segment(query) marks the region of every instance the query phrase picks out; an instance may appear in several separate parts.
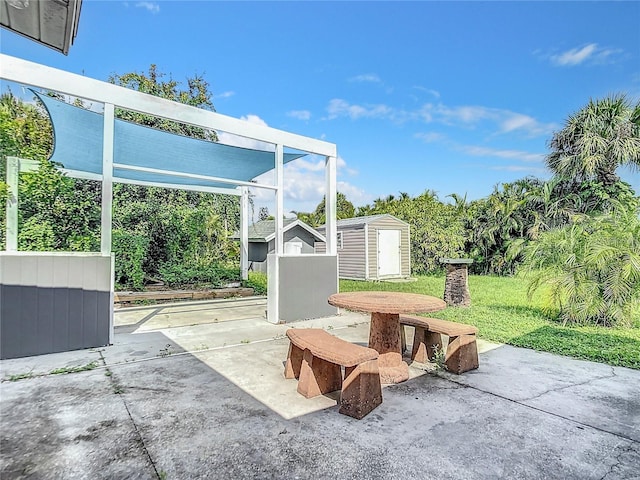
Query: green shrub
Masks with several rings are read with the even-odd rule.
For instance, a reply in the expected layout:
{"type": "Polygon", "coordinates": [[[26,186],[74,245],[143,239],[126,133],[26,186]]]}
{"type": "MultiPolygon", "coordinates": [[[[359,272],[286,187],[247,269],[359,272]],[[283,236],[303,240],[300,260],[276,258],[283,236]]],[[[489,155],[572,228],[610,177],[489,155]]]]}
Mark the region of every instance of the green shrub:
{"type": "Polygon", "coordinates": [[[526,265],[531,276],[529,291],[533,292],[542,286],[548,286],[550,306],[559,310],[561,320],[565,323],[631,326],[634,314],[640,310],[640,220],[635,212],[621,211],[610,214],[592,217],[585,216],[572,225],[544,232],[536,242],[532,242],[526,249],[526,265]]]}
{"type": "Polygon", "coordinates": [[[253,288],[255,295],[267,295],[267,274],[260,272],[248,272],[248,279],[243,282],[243,286],[253,288]]]}
{"type": "Polygon", "coordinates": [[[31,217],[20,227],[18,235],[18,244],[19,250],[30,251],[51,251],[55,250],[55,237],[53,227],[50,222],[36,215],[31,217]]]}
{"type": "Polygon", "coordinates": [[[133,234],[118,229],[112,231],[112,249],[115,256],[115,282],[120,287],[131,288],[135,290],[142,290],[144,286],[144,280],[145,274],[143,268],[143,262],[146,256],[149,243],[148,239],[144,236],[139,234],[133,234]]]}
{"type": "Polygon", "coordinates": [[[240,276],[238,268],[223,265],[210,262],[201,262],[188,264],[176,263],[166,263],[160,266],[159,271],[160,275],[164,282],[171,286],[179,286],[189,284],[205,283],[212,286],[221,286],[231,281],[237,281],[240,276]]]}

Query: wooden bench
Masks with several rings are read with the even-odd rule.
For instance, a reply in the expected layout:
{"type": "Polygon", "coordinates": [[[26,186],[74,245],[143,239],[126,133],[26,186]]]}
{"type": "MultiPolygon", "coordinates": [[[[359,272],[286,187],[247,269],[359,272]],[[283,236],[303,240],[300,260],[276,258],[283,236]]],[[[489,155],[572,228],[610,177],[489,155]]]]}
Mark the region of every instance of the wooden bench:
{"type": "Polygon", "coordinates": [[[477,328],[473,326],[444,320],[417,316],[401,315],[400,317],[402,344],[402,351],[406,349],[404,326],[413,326],[415,330],[411,359],[421,363],[434,359],[437,352],[442,349],[442,343],[441,334],[448,335],[449,341],[445,355],[445,365],[448,370],[457,374],[478,368],[479,364],[476,340],[477,328]]]}
{"type": "Polygon", "coordinates": [[[286,333],[290,343],[284,374],[287,379],[295,378],[299,379],[297,391],[305,397],[310,398],[341,389],[339,412],[357,419],[361,419],[383,402],[378,365],[378,352],[373,349],[356,345],[338,338],[321,329],[289,329],[286,333]],[[341,367],[346,368],[343,380],[341,367]]]}

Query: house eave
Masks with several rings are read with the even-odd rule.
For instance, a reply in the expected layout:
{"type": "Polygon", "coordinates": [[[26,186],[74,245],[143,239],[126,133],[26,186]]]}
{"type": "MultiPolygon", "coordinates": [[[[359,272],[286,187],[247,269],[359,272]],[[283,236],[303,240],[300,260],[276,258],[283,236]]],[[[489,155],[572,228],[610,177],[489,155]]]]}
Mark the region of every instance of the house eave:
{"type": "Polygon", "coordinates": [[[39,1],[17,0],[0,0],[0,25],[7,29],[66,55],[77,34],[81,8],[82,0],[43,0],[39,1]]]}

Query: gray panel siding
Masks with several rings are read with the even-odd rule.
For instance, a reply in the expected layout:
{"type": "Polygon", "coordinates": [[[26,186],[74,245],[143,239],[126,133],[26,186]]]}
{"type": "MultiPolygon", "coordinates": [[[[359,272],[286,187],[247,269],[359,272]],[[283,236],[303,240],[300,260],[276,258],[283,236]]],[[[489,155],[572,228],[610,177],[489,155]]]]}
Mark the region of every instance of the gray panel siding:
{"type": "Polygon", "coordinates": [[[82,289],[69,289],[68,295],[69,301],[69,309],[67,318],[69,322],[68,326],[69,330],[67,343],[70,345],[77,345],[82,343],[84,326],[82,322],[78,322],[77,319],[83,318],[84,312],[84,305],[82,299],[82,289]]]}
{"type": "Polygon", "coordinates": [[[54,290],[50,288],[38,288],[37,291],[38,301],[36,317],[38,322],[37,329],[37,334],[42,343],[38,346],[50,351],[53,346],[53,335],[55,318],[53,315],[53,306],[55,294],[54,290]]]}
{"type": "MultiPolygon", "coordinates": [[[[84,313],[82,324],[84,328],[82,338],[83,344],[86,339],[95,338],[97,334],[98,313],[97,309],[98,301],[98,292],[94,291],[90,291],[82,290],[83,296],[82,302],[84,313]]],[[[108,339],[106,343],[108,343],[108,339]]]]}
{"type": "MultiPolygon", "coordinates": [[[[284,233],[284,242],[295,241],[302,241],[302,254],[312,254],[316,252],[314,245],[315,245],[316,238],[304,229],[299,227],[296,227],[284,233]]],[[[267,262],[266,260],[262,262],[251,262],[251,270],[264,273],[267,273],[267,262]]],[[[275,239],[268,242],[268,253],[275,253],[275,239]]]]}
{"type": "Polygon", "coordinates": [[[110,292],[85,291],[81,289],[51,288],[27,286],[0,285],[0,315],[2,319],[0,323],[0,358],[5,359],[102,346],[109,344],[109,325],[111,302],[110,292]],[[58,316],[59,311],[69,315],[58,316]],[[71,310],[64,307],[73,306],[71,310]],[[99,312],[98,305],[102,307],[99,312]]]}
{"type": "MultiPolygon", "coordinates": [[[[314,253],[314,242],[316,241],[316,237],[315,237],[308,232],[302,228],[292,228],[292,229],[284,233],[284,242],[295,241],[301,241],[303,244],[302,249],[302,253],[306,254],[309,253],[314,253]]],[[[270,253],[274,253],[271,250],[270,253]]],[[[275,242],[274,247],[275,249],[275,242]]]]}
{"type": "Polygon", "coordinates": [[[110,343],[111,332],[110,315],[107,319],[103,318],[105,312],[111,312],[113,308],[113,298],[110,292],[107,292],[107,296],[103,294],[106,292],[97,292],[97,310],[95,343],[104,342],[104,346],[110,343]]]}
{"type": "Polygon", "coordinates": [[[364,248],[365,242],[364,228],[356,229],[341,229],[343,240],[343,248],[338,250],[339,276],[342,278],[365,279],[365,252],[364,248]]]}
{"type": "Polygon", "coordinates": [[[402,235],[402,263],[401,265],[402,275],[406,277],[411,277],[411,245],[410,230],[410,226],[407,225],[403,230],[402,235]]]}
{"type": "Polygon", "coordinates": [[[5,302],[11,302],[19,299],[21,306],[18,310],[17,320],[21,323],[17,328],[18,336],[15,340],[18,340],[20,345],[24,347],[24,355],[29,355],[36,354],[38,349],[35,344],[29,341],[30,338],[36,339],[38,331],[37,316],[38,311],[37,308],[37,289],[33,287],[27,287],[18,291],[16,295],[3,295],[5,302]]]}
{"type": "Polygon", "coordinates": [[[56,327],[53,331],[52,339],[53,337],[52,350],[53,352],[64,351],[69,342],[69,321],[70,293],[70,289],[61,289],[54,297],[53,315],[56,320],[56,327]]]}
{"type": "MultiPolygon", "coordinates": [[[[346,226],[337,225],[337,231],[342,232],[344,249],[338,249],[340,278],[361,279],[378,279],[378,259],[377,231],[383,229],[401,231],[401,276],[410,276],[411,272],[410,241],[410,228],[408,224],[392,216],[383,215],[372,217],[362,217],[367,219],[366,224],[367,237],[365,240],[365,222],[355,223],[359,218],[349,219],[346,226]],[[368,249],[368,266],[366,255],[368,249]]],[[[316,253],[323,253],[327,250],[323,243],[316,243],[316,253]]],[[[324,235],[325,228],[317,228],[324,235]]]]}
{"type": "Polygon", "coordinates": [[[94,255],[31,253],[0,253],[0,358],[4,359],[102,346],[109,344],[111,332],[112,306],[112,260],[110,256],[94,255]]]}
{"type": "Polygon", "coordinates": [[[411,271],[410,256],[410,232],[409,225],[390,217],[383,217],[371,222],[368,227],[369,232],[369,236],[367,244],[369,249],[369,274],[371,279],[378,279],[378,247],[377,243],[378,239],[378,230],[386,229],[387,230],[401,230],[401,276],[410,276],[411,271]]]}

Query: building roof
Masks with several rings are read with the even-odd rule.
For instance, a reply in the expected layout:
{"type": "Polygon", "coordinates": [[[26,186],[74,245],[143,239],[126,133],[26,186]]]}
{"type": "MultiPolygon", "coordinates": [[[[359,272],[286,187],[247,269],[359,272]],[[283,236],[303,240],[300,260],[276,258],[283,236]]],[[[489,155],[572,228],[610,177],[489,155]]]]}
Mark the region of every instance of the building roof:
{"type": "MultiPolygon", "coordinates": [[[[374,215],[364,216],[344,219],[338,220],[336,224],[337,228],[346,228],[358,226],[368,224],[382,218],[392,218],[402,223],[407,224],[408,223],[392,215],[388,214],[378,214],[374,215]]],[[[318,227],[319,230],[324,230],[326,225],[321,225],[323,226],[318,227]]]]}
{"type": "MultiPolygon", "coordinates": [[[[248,240],[255,242],[269,242],[275,238],[275,220],[262,220],[248,226],[248,240]]],[[[309,232],[309,233],[320,241],[325,242],[326,240],[324,236],[316,230],[300,220],[296,219],[284,219],[284,232],[289,231],[297,226],[309,232]]],[[[239,232],[235,232],[231,238],[239,240],[240,236],[239,232]]]]}
{"type": "Polygon", "coordinates": [[[0,25],[6,28],[67,55],[70,47],[76,37],[81,9],[82,0],[31,1],[23,0],[0,0],[0,25]]]}

